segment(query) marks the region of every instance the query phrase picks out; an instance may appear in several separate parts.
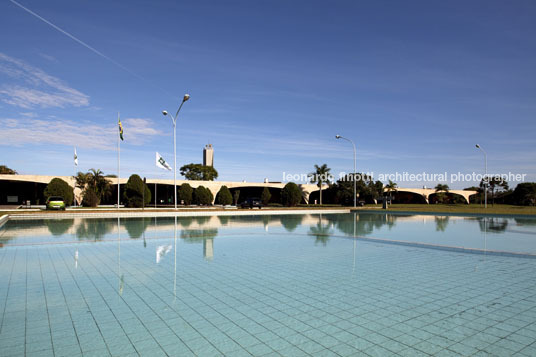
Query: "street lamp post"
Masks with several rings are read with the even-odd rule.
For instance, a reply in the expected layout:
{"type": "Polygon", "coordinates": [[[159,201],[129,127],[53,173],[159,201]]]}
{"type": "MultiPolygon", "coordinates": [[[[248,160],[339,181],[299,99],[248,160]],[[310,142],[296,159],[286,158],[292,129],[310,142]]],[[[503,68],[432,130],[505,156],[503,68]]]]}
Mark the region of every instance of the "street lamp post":
{"type": "Polygon", "coordinates": [[[476,148],[480,149],[483,153],[485,158],[485,178],[484,182],[485,196],[485,208],[487,208],[487,194],[488,186],[487,167],[487,154],[479,144],[476,144],[476,148]]]}
{"type": "Polygon", "coordinates": [[[176,176],[177,169],[176,152],[176,122],[178,118],[178,115],[181,109],[183,104],[188,100],[189,100],[190,96],[189,94],[185,94],[181,103],[181,104],[178,109],[175,116],[173,116],[165,110],[161,112],[165,116],[169,115],[172,119],[174,131],[174,205],[175,211],[177,208],[177,197],[176,176]]]}
{"type": "Polygon", "coordinates": [[[353,145],[354,155],[354,171],[353,175],[354,187],[353,191],[354,197],[354,208],[356,208],[356,202],[357,204],[356,198],[357,200],[356,191],[356,147],[353,141],[340,135],[335,135],[336,139],[343,139],[348,141],[353,145]]]}

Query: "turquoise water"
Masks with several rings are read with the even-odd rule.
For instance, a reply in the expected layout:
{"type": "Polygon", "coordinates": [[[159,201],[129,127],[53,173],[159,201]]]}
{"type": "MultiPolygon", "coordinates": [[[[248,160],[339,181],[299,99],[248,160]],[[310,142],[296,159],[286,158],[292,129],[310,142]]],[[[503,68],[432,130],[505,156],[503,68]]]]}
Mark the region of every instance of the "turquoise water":
{"type": "Polygon", "coordinates": [[[531,254],[536,252],[536,220],[523,218],[475,218],[370,214],[342,214],[338,215],[249,216],[177,218],[117,219],[96,219],[9,221],[0,231],[0,355],[75,356],[79,355],[260,356],[339,356],[368,355],[372,356],[467,355],[536,356],[536,259],[525,256],[497,256],[493,251],[531,254]],[[482,249],[481,255],[414,245],[400,245],[353,238],[354,236],[447,246],[482,249]]]}

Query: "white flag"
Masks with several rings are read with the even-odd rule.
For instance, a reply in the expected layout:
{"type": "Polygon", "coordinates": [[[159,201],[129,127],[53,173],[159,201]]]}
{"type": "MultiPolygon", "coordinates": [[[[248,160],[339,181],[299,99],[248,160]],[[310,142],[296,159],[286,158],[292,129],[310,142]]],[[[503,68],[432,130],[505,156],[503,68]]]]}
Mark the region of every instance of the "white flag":
{"type": "Polygon", "coordinates": [[[170,171],[172,170],[172,168],[157,151],[156,153],[156,166],[163,169],[170,171]]]}
{"type": "Polygon", "coordinates": [[[74,149],[74,162],[75,166],[78,166],[78,159],[76,150],[76,146],[74,149]]]}

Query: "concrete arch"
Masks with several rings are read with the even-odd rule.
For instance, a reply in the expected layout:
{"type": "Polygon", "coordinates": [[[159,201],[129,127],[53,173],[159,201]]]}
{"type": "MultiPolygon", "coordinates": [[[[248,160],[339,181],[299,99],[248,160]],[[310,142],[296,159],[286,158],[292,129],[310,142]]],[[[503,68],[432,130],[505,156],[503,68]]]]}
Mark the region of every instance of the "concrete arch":
{"type": "MultiPolygon", "coordinates": [[[[427,188],[398,188],[395,192],[407,192],[416,194],[421,195],[425,199],[428,204],[430,196],[437,193],[435,189],[427,188]]],[[[477,191],[455,190],[449,190],[448,193],[456,195],[462,196],[467,204],[469,204],[469,197],[478,193],[477,191]]],[[[383,191],[388,192],[388,190],[386,189],[383,191]]]]}
{"type": "MultiPolygon", "coordinates": [[[[286,183],[280,182],[265,182],[261,183],[253,182],[209,181],[176,180],[177,187],[187,182],[192,188],[196,188],[202,185],[210,190],[215,197],[220,188],[224,185],[231,189],[238,189],[242,187],[249,187],[283,189],[286,183]]],[[[0,174],[0,181],[13,181],[28,182],[48,184],[55,177],[61,178],[74,188],[76,180],[71,176],[57,176],[35,175],[10,175],[0,174]]],[[[297,184],[301,190],[304,201],[308,204],[310,193],[318,189],[317,184],[297,184]]],[[[147,178],[146,183],[150,186],[155,184],[160,185],[174,185],[173,179],[157,179],[147,178]]],[[[117,186],[118,178],[107,178],[112,186],[117,186]]],[[[125,185],[128,180],[128,177],[118,179],[121,186],[125,185]]],[[[80,190],[76,188],[75,193],[78,201],[80,190]]],[[[323,189],[327,189],[329,185],[325,185],[323,189]]]]}

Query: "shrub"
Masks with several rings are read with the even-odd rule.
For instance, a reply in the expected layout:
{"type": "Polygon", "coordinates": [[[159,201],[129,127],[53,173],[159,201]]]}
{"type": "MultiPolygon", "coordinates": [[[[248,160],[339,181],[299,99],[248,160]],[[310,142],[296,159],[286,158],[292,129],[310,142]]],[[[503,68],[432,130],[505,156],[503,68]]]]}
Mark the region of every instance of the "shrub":
{"type": "Polygon", "coordinates": [[[282,203],[286,206],[295,206],[301,202],[302,196],[301,190],[299,188],[295,183],[291,182],[288,182],[284,187],[281,193],[282,203]]]}
{"type": "Polygon", "coordinates": [[[512,195],[511,200],[513,204],[520,205],[528,205],[532,206],[536,205],[536,183],[527,182],[525,183],[521,183],[517,185],[512,195]]]}
{"type": "Polygon", "coordinates": [[[216,203],[219,204],[224,205],[228,205],[232,204],[233,198],[230,191],[227,186],[223,185],[220,189],[216,196],[216,203]]]}
{"type": "Polygon", "coordinates": [[[123,195],[126,202],[126,207],[143,207],[143,193],[145,189],[145,204],[151,203],[151,193],[148,187],[138,175],[134,174],[129,177],[129,179],[125,186],[125,190],[123,195]]]}
{"type": "Polygon", "coordinates": [[[44,190],[44,194],[46,198],[53,196],[60,196],[63,198],[66,205],[71,205],[73,201],[73,188],[65,181],[59,178],[53,178],[44,190]]]}
{"type": "Polygon", "coordinates": [[[193,201],[195,204],[202,205],[211,205],[213,200],[213,196],[211,192],[207,188],[203,186],[199,186],[194,190],[193,195],[193,201]]]}
{"type": "Polygon", "coordinates": [[[178,202],[179,202],[183,201],[185,205],[189,205],[192,203],[192,199],[193,189],[188,183],[183,183],[178,189],[178,202]]]}
{"type": "Polygon", "coordinates": [[[261,200],[264,205],[268,205],[270,201],[272,195],[267,187],[265,187],[261,195],[261,200]]]}
{"type": "Polygon", "coordinates": [[[96,207],[100,204],[100,199],[95,191],[91,189],[87,188],[83,191],[83,196],[82,205],[88,207],[96,207]]]}

